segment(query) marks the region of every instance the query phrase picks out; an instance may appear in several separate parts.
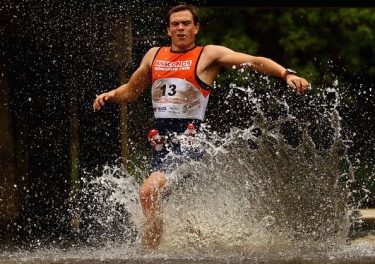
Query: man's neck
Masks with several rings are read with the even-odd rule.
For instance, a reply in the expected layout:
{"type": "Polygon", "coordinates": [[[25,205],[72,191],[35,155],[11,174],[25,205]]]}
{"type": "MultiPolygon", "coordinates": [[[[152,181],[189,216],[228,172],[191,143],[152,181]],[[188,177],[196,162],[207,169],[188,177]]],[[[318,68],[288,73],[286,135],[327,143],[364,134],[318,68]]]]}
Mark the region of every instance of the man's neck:
{"type": "Polygon", "coordinates": [[[195,43],[192,43],[186,46],[181,46],[173,45],[172,43],[171,50],[173,52],[178,53],[182,53],[190,50],[196,47],[195,43]]]}

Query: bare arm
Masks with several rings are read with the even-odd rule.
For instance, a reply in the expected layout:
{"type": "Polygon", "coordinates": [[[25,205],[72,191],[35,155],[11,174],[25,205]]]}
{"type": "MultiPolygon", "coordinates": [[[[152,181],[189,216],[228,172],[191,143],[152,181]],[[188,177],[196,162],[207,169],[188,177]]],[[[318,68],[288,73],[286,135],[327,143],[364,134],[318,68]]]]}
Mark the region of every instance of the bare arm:
{"type": "Polygon", "coordinates": [[[108,102],[121,103],[136,100],[143,91],[151,81],[151,64],[157,48],[152,48],[147,52],[138,68],[132,75],[128,82],[108,92],[102,94],[97,97],[94,101],[93,106],[94,110],[98,110],[102,107],[108,102]]]}
{"type": "MultiPolygon", "coordinates": [[[[210,58],[215,68],[219,68],[223,66],[235,66],[238,68],[242,68],[255,71],[269,75],[278,77],[282,77],[282,73],[284,73],[286,69],[282,66],[276,62],[270,59],[264,57],[260,57],[249,55],[244,53],[236,52],[232,50],[222,46],[210,45],[206,47],[207,49],[207,54],[212,57],[210,58]]],[[[294,89],[299,93],[303,93],[308,89],[310,85],[305,79],[295,75],[289,75],[286,77],[286,81],[289,86],[294,89]]]]}

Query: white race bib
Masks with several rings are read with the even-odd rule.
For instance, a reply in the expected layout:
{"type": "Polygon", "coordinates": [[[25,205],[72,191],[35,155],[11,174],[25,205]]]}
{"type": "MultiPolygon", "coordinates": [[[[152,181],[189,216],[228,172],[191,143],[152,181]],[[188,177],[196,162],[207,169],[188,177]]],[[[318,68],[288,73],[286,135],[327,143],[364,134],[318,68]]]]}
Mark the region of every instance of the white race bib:
{"type": "Polygon", "coordinates": [[[202,94],[199,89],[194,86],[189,82],[183,79],[177,78],[165,78],[163,79],[159,79],[154,82],[152,86],[152,101],[155,117],[156,118],[170,118],[193,119],[203,120],[204,118],[209,96],[205,98],[202,94]]]}

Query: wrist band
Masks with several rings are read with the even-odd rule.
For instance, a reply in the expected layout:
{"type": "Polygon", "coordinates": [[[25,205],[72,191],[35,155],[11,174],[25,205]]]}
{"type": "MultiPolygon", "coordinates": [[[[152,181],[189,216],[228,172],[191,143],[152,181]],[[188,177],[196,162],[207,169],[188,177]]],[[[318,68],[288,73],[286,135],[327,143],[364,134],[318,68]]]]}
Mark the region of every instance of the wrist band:
{"type": "Polygon", "coordinates": [[[286,70],[282,70],[280,74],[281,78],[285,79],[284,74],[285,76],[286,70]]]}

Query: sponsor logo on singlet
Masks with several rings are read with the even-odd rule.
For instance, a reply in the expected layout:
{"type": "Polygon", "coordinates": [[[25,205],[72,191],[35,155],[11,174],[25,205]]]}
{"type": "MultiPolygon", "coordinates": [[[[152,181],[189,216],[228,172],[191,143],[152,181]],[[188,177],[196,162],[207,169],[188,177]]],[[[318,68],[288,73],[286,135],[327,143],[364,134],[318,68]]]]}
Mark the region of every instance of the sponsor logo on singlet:
{"type": "Polygon", "coordinates": [[[155,70],[170,71],[185,70],[189,70],[192,64],[192,60],[180,61],[170,61],[160,60],[156,60],[155,63],[155,70]]]}

